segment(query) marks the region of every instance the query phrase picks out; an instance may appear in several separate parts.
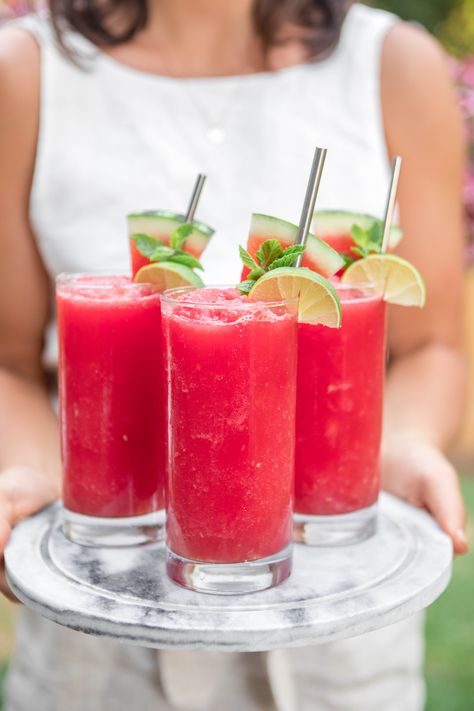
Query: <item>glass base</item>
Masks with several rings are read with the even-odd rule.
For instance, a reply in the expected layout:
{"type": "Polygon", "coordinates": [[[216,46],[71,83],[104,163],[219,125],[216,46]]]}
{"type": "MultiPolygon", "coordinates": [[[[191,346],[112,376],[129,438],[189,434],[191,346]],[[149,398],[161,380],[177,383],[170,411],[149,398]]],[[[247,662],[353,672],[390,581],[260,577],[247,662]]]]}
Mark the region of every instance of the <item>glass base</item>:
{"type": "Polygon", "coordinates": [[[177,555],[168,549],[167,562],[167,573],[171,580],[180,585],[194,591],[205,593],[220,595],[246,594],[260,591],[274,587],[290,576],[292,564],[292,548],[291,544],[275,554],[259,560],[229,564],[200,562],[184,558],[177,555]]]}
{"type": "Polygon", "coordinates": [[[377,527],[377,502],[369,507],[346,514],[329,515],[294,514],[293,541],[312,546],[337,546],[348,545],[366,540],[375,534],[377,527]]]}
{"type": "Polygon", "coordinates": [[[139,516],[119,518],[105,518],[88,516],[75,513],[63,507],[62,516],[62,526],[64,534],[69,540],[82,546],[97,547],[126,547],[164,540],[164,532],[165,514],[163,510],[139,516]]]}

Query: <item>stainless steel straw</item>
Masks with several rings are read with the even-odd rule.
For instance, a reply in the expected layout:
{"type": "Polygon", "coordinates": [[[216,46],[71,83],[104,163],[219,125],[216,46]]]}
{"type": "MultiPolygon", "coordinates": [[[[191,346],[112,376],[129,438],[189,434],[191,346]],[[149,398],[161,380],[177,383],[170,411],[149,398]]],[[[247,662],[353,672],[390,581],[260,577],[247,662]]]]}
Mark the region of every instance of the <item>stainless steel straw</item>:
{"type": "MultiPolygon", "coordinates": [[[[304,246],[307,240],[310,227],[313,216],[316,199],[318,192],[327,151],[325,148],[316,147],[308,183],[304,202],[302,210],[297,234],[295,244],[304,246]]],[[[303,255],[300,255],[295,259],[294,266],[300,267],[303,255]]]]}
{"type": "Polygon", "coordinates": [[[391,183],[386,207],[383,230],[383,235],[381,248],[381,252],[383,253],[387,252],[389,246],[390,234],[392,223],[400,174],[402,159],[400,156],[394,158],[392,165],[392,172],[391,183]]]}
{"type": "Polygon", "coordinates": [[[193,190],[193,191],[188,207],[185,217],[185,223],[192,222],[198,205],[202,190],[207,176],[199,173],[193,190]]]}

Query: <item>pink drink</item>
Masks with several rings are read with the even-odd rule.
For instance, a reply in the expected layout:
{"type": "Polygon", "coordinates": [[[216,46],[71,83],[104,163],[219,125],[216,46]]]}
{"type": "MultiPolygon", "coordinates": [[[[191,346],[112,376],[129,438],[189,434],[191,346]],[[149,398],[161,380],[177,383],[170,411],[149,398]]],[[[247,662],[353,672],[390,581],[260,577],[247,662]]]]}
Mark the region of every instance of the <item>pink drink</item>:
{"type": "Polygon", "coordinates": [[[94,517],[136,517],[163,508],[164,486],[165,445],[160,296],[151,285],[132,284],[127,276],[79,276],[61,277],[57,286],[57,300],[60,350],[60,403],[62,450],[64,470],[63,501],[68,511],[94,517]]]}
{"type": "Polygon", "coordinates": [[[369,507],[376,502],[379,491],[380,474],[379,455],[382,423],[383,387],[385,364],[385,303],[369,289],[337,286],[342,306],[342,327],[338,329],[302,324],[298,325],[298,377],[297,400],[296,475],[296,512],[301,514],[322,515],[344,514],[369,507]]]}
{"type": "Polygon", "coordinates": [[[294,429],[296,378],[296,305],[253,303],[234,289],[205,288],[163,297],[163,320],[167,343],[170,440],[167,515],[167,542],[172,553],[182,558],[213,563],[234,563],[265,558],[285,549],[291,540],[294,463],[294,429]]]}

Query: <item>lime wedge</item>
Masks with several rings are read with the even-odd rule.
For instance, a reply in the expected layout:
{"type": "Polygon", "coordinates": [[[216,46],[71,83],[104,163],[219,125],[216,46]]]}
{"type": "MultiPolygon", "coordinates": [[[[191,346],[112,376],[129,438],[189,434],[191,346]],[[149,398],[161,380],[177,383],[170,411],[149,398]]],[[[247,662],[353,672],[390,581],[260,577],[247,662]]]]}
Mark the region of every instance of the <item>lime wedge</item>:
{"type": "Polygon", "coordinates": [[[154,262],[139,269],[134,278],[134,282],[143,283],[152,283],[161,291],[172,288],[190,285],[200,287],[204,285],[200,277],[187,266],[177,263],[163,261],[161,262],[154,262]]]}
{"type": "Polygon", "coordinates": [[[249,293],[249,299],[256,301],[272,301],[284,298],[299,298],[298,305],[298,319],[300,323],[321,324],[331,327],[341,327],[341,305],[334,286],[323,277],[308,268],[281,267],[268,272],[259,279],[249,293]]]}
{"type": "Polygon", "coordinates": [[[426,296],[425,284],[418,270],[409,262],[393,254],[375,254],[359,260],[350,265],[342,277],[342,282],[350,284],[360,282],[367,282],[373,284],[382,295],[385,301],[396,305],[424,307],[426,296]]]}

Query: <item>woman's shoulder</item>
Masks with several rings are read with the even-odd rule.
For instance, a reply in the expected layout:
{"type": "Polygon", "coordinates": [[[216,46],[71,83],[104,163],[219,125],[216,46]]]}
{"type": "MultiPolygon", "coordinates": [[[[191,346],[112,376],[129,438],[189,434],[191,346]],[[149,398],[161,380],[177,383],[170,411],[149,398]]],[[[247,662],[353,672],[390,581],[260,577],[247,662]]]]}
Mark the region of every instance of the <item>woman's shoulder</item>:
{"type": "Polygon", "coordinates": [[[396,102],[405,106],[434,107],[447,98],[453,100],[453,85],[450,73],[448,56],[436,39],[420,26],[400,21],[388,32],[383,45],[381,78],[382,82],[382,96],[388,104],[396,102]]]}
{"type": "Polygon", "coordinates": [[[39,46],[34,34],[27,30],[27,25],[13,21],[8,23],[0,28],[0,67],[6,68],[17,61],[16,70],[22,70],[20,59],[28,64],[31,69],[31,61],[39,61],[39,46]]]}
{"type": "Polygon", "coordinates": [[[431,80],[430,70],[447,72],[447,56],[439,42],[422,27],[414,23],[404,22],[400,20],[390,29],[385,39],[383,50],[383,70],[387,75],[391,75],[394,79],[398,76],[400,80],[410,76],[415,79],[420,76],[431,80]]]}
{"type": "Polygon", "coordinates": [[[460,116],[455,99],[454,87],[449,67],[449,58],[438,41],[422,28],[411,23],[398,22],[387,35],[383,46],[381,80],[381,90],[384,119],[388,142],[397,153],[406,144],[419,147],[431,139],[434,147],[436,140],[448,140],[451,133],[453,142],[457,143],[461,132],[460,116]]]}
{"type": "Polygon", "coordinates": [[[23,194],[27,194],[29,182],[31,178],[38,130],[40,94],[40,49],[33,36],[12,25],[0,29],[0,152],[3,171],[1,178],[7,182],[9,193],[14,194],[17,189],[23,194]]]}
{"type": "Polygon", "coordinates": [[[38,43],[33,34],[24,30],[21,26],[14,23],[10,23],[0,29],[0,100],[1,114],[10,113],[31,107],[37,99],[40,79],[40,51],[38,43]]]}

